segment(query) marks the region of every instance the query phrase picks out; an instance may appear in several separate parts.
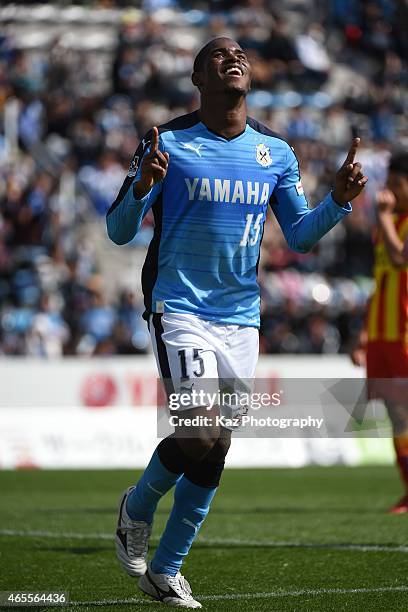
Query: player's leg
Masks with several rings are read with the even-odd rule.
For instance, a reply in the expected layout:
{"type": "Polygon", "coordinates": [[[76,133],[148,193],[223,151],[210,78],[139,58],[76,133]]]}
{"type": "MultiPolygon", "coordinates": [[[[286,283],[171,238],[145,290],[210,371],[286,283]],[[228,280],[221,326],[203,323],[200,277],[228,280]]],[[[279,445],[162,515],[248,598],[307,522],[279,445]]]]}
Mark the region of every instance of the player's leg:
{"type": "Polygon", "coordinates": [[[408,513],[408,388],[408,345],[404,342],[389,342],[386,347],[386,355],[388,363],[388,374],[394,377],[394,380],[390,380],[389,391],[386,403],[393,429],[393,439],[397,463],[404,488],[404,493],[402,498],[395,504],[391,507],[390,512],[396,514],[408,513]]]}
{"type": "MultiPolygon", "coordinates": [[[[120,501],[118,522],[116,536],[116,548],[118,560],[127,573],[133,576],[145,574],[149,539],[154,515],[158,502],[164,494],[170,490],[180,478],[185,468],[186,455],[174,436],[169,436],[159,444],[142,476],[135,486],[129,487],[124,493],[120,501]]],[[[176,385],[182,378],[181,365],[179,353],[183,335],[180,339],[180,322],[167,326],[170,344],[167,348],[162,338],[164,333],[161,315],[152,315],[149,322],[152,344],[160,375],[169,394],[174,388],[172,374],[176,385]]],[[[205,428],[198,432],[201,436],[197,435],[186,442],[190,453],[194,451],[195,455],[198,459],[205,455],[215,443],[219,432],[213,433],[205,428]]],[[[216,378],[216,361],[205,340],[201,338],[199,345],[204,354],[192,368],[200,374],[205,360],[206,372],[216,378]]],[[[187,337],[184,333],[184,347],[195,342],[195,334],[190,333],[187,337]]],[[[189,355],[193,358],[196,354],[188,350],[189,355]]],[[[181,325],[185,324],[182,319],[181,325]]]]}
{"type": "MultiPolygon", "coordinates": [[[[208,402],[204,405],[197,406],[193,404],[201,399],[197,399],[192,392],[191,399],[192,407],[186,406],[178,414],[180,420],[206,417],[206,423],[197,425],[180,425],[176,427],[175,438],[184,457],[184,474],[177,482],[174,497],[174,504],[164,532],[146,575],[139,582],[140,588],[149,595],[168,603],[177,598],[183,579],[180,574],[180,568],[209,510],[211,502],[216,492],[224,465],[225,456],[229,446],[229,435],[220,436],[220,428],[217,422],[219,411],[217,406],[210,407],[208,402]],[[170,587],[172,596],[168,596],[170,587]]],[[[157,341],[164,343],[171,371],[171,381],[176,391],[194,389],[199,395],[199,390],[206,394],[217,393],[218,387],[218,376],[213,333],[209,335],[204,322],[195,318],[167,317],[163,319],[164,332],[157,341]]],[[[198,602],[188,601],[193,606],[198,602]]]]}
{"type": "Polygon", "coordinates": [[[401,403],[388,398],[385,402],[393,430],[393,440],[397,463],[405,491],[403,497],[395,504],[391,507],[390,512],[397,514],[408,512],[408,406],[401,403]]]}
{"type": "Polygon", "coordinates": [[[407,391],[408,377],[408,345],[398,342],[373,342],[368,344],[367,351],[367,365],[368,389],[370,398],[379,397],[384,400],[392,426],[393,434],[393,440],[397,463],[405,491],[403,497],[390,508],[390,512],[398,514],[408,512],[408,395],[407,391]]]}
{"type": "MultiPolygon", "coordinates": [[[[394,446],[396,454],[397,462],[402,480],[405,488],[405,492],[401,499],[390,509],[390,512],[398,514],[408,512],[408,418],[405,424],[406,425],[405,432],[402,434],[394,435],[394,446]]],[[[406,407],[404,412],[407,412],[406,407]]]]}
{"type": "Polygon", "coordinates": [[[176,484],[173,507],[158,547],[145,575],[140,578],[139,585],[142,591],[158,600],[175,605],[194,608],[202,607],[192,596],[190,586],[180,573],[181,566],[191,547],[210,509],[210,505],[218,488],[230,442],[230,432],[223,430],[222,434],[205,458],[200,461],[189,460],[184,474],[176,484]]]}
{"type": "Polygon", "coordinates": [[[118,560],[127,573],[132,576],[139,576],[144,574],[147,568],[146,561],[148,550],[148,544],[154,515],[158,502],[165,493],[173,487],[183,472],[183,458],[179,452],[179,448],[173,437],[169,437],[162,441],[155,450],[151,459],[142,476],[136,485],[128,488],[124,493],[120,501],[118,521],[115,541],[118,560]]]}
{"type": "MultiPolygon", "coordinates": [[[[210,505],[218,487],[231,441],[231,432],[220,426],[217,440],[214,445],[214,432],[203,436],[200,427],[192,437],[190,431],[179,427],[176,433],[176,438],[186,457],[186,466],[183,475],[176,485],[173,508],[160,542],[147,573],[141,580],[141,588],[151,594],[152,582],[158,587],[159,581],[156,576],[176,576],[202,524],[210,509],[210,505]],[[209,444],[212,448],[203,457],[190,451],[195,448],[192,443],[198,436],[199,440],[197,448],[204,444],[209,444]]],[[[195,340],[200,342],[200,337],[210,337],[215,350],[218,374],[222,373],[222,377],[229,380],[235,386],[248,388],[248,379],[253,379],[258,355],[258,329],[235,326],[221,326],[204,321],[199,323],[200,332],[195,340]]],[[[187,375],[189,383],[198,383],[197,379],[190,376],[191,371],[205,373],[205,366],[194,370],[193,363],[186,363],[184,370],[184,379],[187,375]]],[[[164,334],[166,348],[171,352],[172,336],[164,334]]],[[[188,415],[203,413],[202,408],[193,411],[188,409],[188,415]]],[[[172,381],[179,377],[179,372],[173,371],[172,381]]],[[[194,358],[194,351],[189,353],[190,358],[194,358]]]]}
{"type": "Polygon", "coordinates": [[[223,434],[213,446],[210,452],[200,461],[187,460],[184,474],[176,485],[174,496],[174,504],[164,532],[151,563],[151,568],[154,573],[176,575],[189,551],[210,509],[210,506],[219,485],[230,443],[230,433],[224,430],[223,434]]]}
{"type": "MultiPolygon", "coordinates": [[[[175,503],[169,520],[167,529],[156,552],[154,568],[157,573],[166,573],[175,575],[180,567],[182,558],[186,555],[200,526],[209,510],[209,506],[218,485],[217,474],[222,474],[223,462],[218,457],[223,455],[218,450],[226,448],[219,442],[211,443],[212,448],[204,459],[194,460],[184,453],[178,440],[172,435],[159,444],[142,476],[135,486],[129,488],[124,494],[121,500],[116,538],[117,557],[126,572],[133,576],[145,574],[149,539],[155,510],[161,497],[176,484],[175,503]],[[165,548],[170,559],[181,559],[166,564],[162,552],[165,548]],[[190,515],[190,525],[180,520],[190,515]]],[[[209,441],[207,436],[205,443],[199,445],[200,449],[208,447],[209,441]]]]}

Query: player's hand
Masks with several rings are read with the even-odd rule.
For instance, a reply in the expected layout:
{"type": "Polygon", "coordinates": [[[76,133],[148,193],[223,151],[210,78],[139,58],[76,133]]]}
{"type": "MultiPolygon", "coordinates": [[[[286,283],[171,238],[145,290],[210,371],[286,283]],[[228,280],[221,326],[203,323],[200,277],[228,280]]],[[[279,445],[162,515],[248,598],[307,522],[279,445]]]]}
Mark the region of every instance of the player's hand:
{"type": "Polygon", "coordinates": [[[355,342],[350,351],[350,357],[354,365],[361,367],[366,365],[366,357],[367,343],[368,339],[367,337],[367,333],[363,328],[360,332],[355,342]]]}
{"type": "Polygon", "coordinates": [[[354,161],[357,150],[360,143],[360,138],[354,138],[346,158],[343,164],[336,174],[334,190],[332,195],[335,202],[342,206],[353,199],[360,194],[369,178],[363,175],[362,166],[359,162],[354,161]]]}
{"type": "Polygon", "coordinates": [[[140,178],[134,187],[134,193],[139,199],[148,193],[155,184],[161,181],[165,178],[167,172],[169,160],[169,154],[166,152],[161,152],[158,147],[159,135],[157,127],[153,127],[152,132],[152,138],[149,153],[143,158],[140,178]]]}
{"type": "Polygon", "coordinates": [[[376,197],[378,212],[381,213],[392,213],[394,210],[396,204],[396,200],[395,195],[389,189],[385,189],[377,193],[376,197]]]}

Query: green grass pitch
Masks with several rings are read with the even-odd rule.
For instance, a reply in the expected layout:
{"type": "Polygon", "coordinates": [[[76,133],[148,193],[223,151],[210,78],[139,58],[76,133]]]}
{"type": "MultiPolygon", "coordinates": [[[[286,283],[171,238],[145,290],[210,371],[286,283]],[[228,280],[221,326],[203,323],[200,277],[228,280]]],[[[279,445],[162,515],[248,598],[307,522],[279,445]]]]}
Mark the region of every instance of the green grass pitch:
{"type": "MultiPolygon", "coordinates": [[[[389,467],[334,468],[311,467],[300,469],[227,470],[211,511],[183,568],[183,572],[192,585],[194,594],[208,611],[296,611],[345,610],[355,612],[408,610],[408,515],[393,516],[386,513],[386,508],[399,496],[400,486],[395,468],[389,467]]],[[[136,581],[123,573],[115,558],[113,537],[118,497],[123,489],[136,480],[137,473],[129,471],[0,471],[0,590],[40,591],[69,590],[72,603],[68,610],[137,611],[166,609],[163,604],[153,603],[138,592],[136,581]]],[[[163,500],[157,511],[153,534],[152,550],[166,519],[171,500],[171,492],[163,500]]]]}

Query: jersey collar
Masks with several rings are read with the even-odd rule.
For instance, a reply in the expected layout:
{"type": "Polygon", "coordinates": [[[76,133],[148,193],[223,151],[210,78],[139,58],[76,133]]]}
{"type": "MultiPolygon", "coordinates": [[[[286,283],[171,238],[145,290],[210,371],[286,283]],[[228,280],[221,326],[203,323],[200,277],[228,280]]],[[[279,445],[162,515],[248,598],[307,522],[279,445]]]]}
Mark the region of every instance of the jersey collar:
{"type": "Polygon", "coordinates": [[[226,142],[231,142],[236,140],[243,136],[247,130],[248,126],[248,121],[246,121],[246,124],[244,130],[243,130],[238,134],[237,134],[231,138],[226,138],[223,136],[212,130],[205,125],[199,118],[198,111],[196,111],[199,124],[207,131],[211,134],[215,135],[218,138],[226,142]]]}

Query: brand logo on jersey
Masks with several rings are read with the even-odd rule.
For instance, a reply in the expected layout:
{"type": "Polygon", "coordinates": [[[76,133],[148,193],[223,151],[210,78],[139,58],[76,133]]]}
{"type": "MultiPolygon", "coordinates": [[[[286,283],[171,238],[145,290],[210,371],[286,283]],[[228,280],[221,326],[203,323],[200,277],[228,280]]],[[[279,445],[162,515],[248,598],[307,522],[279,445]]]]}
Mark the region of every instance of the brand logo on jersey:
{"type": "Polygon", "coordinates": [[[151,141],[149,140],[145,140],[145,138],[143,138],[140,145],[139,146],[131,162],[127,176],[129,177],[133,177],[136,175],[139,165],[140,159],[140,155],[137,154],[137,152],[140,152],[140,146],[142,149],[141,155],[143,156],[147,148],[151,141]]]}
{"type": "Polygon", "coordinates": [[[198,200],[216,202],[235,203],[259,205],[267,204],[269,199],[269,192],[270,188],[269,183],[262,183],[255,181],[249,181],[222,179],[217,178],[213,179],[207,178],[187,178],[186,176],[185,181],[188,191],[189,201],[198,200]]]}
{"type": "Polygon", "coordinates": [[[263,167],[269,167],[272,163],[272,159],[270,156],[270,148],[266,147],[264,143],[261,143],[256,146],[256,161],[263,167]]]}
{"type": "Polygon", "coordinates": [[[190,150],[194,152],[200,157],[201,157],[200,148],[204,146],[204,144],[202,143],[196,146],[191,143],[188,143],[180,142],[181,146],[185,149],[186,149],[190,150]]]}
{"type": "Polygon", "coordinates": [[[127,176],[129,177],[133,177],[136,175],[139,163],[139,156],[135,154],[131,162],[127,176]]]}

